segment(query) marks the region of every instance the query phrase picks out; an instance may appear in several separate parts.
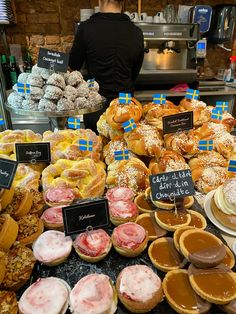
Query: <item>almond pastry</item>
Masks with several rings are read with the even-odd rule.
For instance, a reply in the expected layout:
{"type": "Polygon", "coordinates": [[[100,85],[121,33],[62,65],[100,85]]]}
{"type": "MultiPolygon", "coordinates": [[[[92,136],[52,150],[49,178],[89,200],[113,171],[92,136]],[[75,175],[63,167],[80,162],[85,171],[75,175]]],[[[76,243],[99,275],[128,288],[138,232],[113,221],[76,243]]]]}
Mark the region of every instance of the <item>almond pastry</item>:
{"type": "Polygon", "coordinates": [[[176,211],[163,210],[159,210],[154,213],[156,221],[160,227],[161,226],[164,229],[170,231],[174,231],[179,228],[185,226],[189,225],[191,218],[190,214],[189,214],[184,211],[177,211],[177,213],[174,212],[176,211]]]}
{"type": "Polygon", "coordinates": [[[28,245],[32,244],[40,235],[43,231],[44,227],[43,221],[35,214],[29,214],[22,217],[17,221],[19,228],[18,235],[16,240],[23,244],[28,245]]]}
{"type": "Polygon", "coordinates": [[[2,214],[0,217],[0,250],[7,251],[9,250],[12,245],[15,241],[17,237],[18,231],[18,225],[16,221],[8,214],[2,214]]]}
{"type": "Polygon", "coordinates": [[[187,210],[188,214],[189,213],[191,217],[191,222],[190,220],[189,226],[192,226],[197,228],[204,229],[207,227],[207,223],[205,218],[198,212],[193,210],[187,210]]]}
{"type": "Polygon", "coordinates": [[[18,312],[18,307],[16,295],[14,292],[10,291],[0,291],[0,314],[17,314],[18,312]]]}
{"type": "Polygon", "coordinates": [[[1,284],[4,278],[6,269],[5,262],[5,252],[1,251],[0,252],[0,284],[1,284]]]}
{"type": "Polygon", "coordinates": [[[117,201],[109,202],[109,211],[110,221],[111,221],[113,225],[117,226],[123,223],[128,222],[135,222],[136,219],[139,213],[138,209],[135,203],[131,201],[128,201],[121,200],[117,201]]]}
{"type": "Polygon", "coordinates": [[[56,230],[60,231],[64,231],[64,226],[62,210],[63,205],[62,207],[52,207],[48,208],[45,210],[40,218],[43,222],[44,223],[44,227],[48,229],[56,230]]]}
{"type": "Polygon", "coordinates": [[[4,210],[7,206],[7,205],[11,203],[14,195],[14,189],[12,186],[9,190],[7,189],[2,189],[0,192],[0,200],[1,208],[4,210]]]}
{"type": "Polygon", "coordinates": [[[31,214],[37,214],[39,217],[42,214],[44,207],[45,204],[42,193],[37,190],[35,190],[31,189],[30,192],[33,198],[32,204],[31,208],[29,212],[31,214]]]}
{"type": "Polygon", "coordinates": [[[152,241],[160,237],[162,237],[166,235],[167,233],[167,231],[161,228],[156,222],[153,214],[151,213],[143,213],[137,217],[135,223],[136,223],[142,226],[148,233],[149,241],[152,241]]]}

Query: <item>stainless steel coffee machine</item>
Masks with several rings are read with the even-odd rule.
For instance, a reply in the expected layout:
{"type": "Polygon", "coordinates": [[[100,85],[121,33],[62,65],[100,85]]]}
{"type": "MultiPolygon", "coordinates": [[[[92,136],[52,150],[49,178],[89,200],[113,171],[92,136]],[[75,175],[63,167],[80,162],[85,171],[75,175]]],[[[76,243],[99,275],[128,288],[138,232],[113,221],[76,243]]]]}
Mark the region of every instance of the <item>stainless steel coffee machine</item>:
{"type": "Polygon", "coordinates": [[[199,38],[199,24],[170,24],[164,23],[160,24],[148,23],[136,23],[137,26],[141,28],[144,36],[144,41],[145,51],[143,64],[137,82],[138,85],[146,84],[171,84],[185,82],[190,83],[195,81],[197,73],[196,66],[196,44],[199,38]]]}

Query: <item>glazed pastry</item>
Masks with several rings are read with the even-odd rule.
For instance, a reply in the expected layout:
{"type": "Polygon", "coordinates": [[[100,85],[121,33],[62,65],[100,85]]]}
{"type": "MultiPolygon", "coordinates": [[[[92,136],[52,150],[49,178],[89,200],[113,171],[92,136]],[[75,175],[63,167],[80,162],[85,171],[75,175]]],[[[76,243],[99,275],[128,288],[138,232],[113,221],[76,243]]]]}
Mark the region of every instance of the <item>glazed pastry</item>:
{"type": "Polygon", "coordinates": [[[18,312],[18,307],[17,300],[15,292],[9,291],[0,291],[0,313],[2,314],[6,314],[10,313],[13,314],[17,314],[18,312]]]}
{"type": "MultiPolygon", "coordinates": [[[[230,113],[225,111],[222,116],[222,120],[220,122],[225,126],[226,126],[228,132],[232,132],[234,127],[236,126],[236,120],[230,113]]],[[[218,119],[217,122],[219,123],[218,119]]]]}
{"type": "Polygon", "coordinates": [[[131,158],[128,160],[116,161],[112,163],[108,166],[108,171],[106,180],[107,188],[111,188],[119,186],[128,187],[137,193],[144,191],[149,185],[149,178],[150,172],[149,170],[142,161],[136,158],[131,158]]]}
{"type": "Polygon", "coordinates": [[[211,304],[199,297],[193,289],[190,284],[187,270],[182,270],[173,270],[167,273],[163,281],[163,289],[166,299],[169,304],[177,313],[186,314],[197,314],[206,313],[211,309],[211,304]]]}
{"type": "Polygon", "coordinates": [[[160,270],[166,272],[180,268],[183,268],[187,262],[187,261],[176,249],[174,245],[174,242],[172,238],[164,237],[162,237],[152,242],[150,246],[149,247],[148,252],[149,258],[150,258],[153,265],[160,270]]]}
{"type": "Polygon", "coordinates": [[[46,83],[48,85],[50,85],[58,87],[63,90],[64,90],[66,86],[65,81],[63,76],[57,73],[53,73],[48,79],[46,83]]]}
{"type": "Polygon", "coordinates": [[[47,278],[40,278],[26,289],[22,295],[19,301],[19,310],[21,314],[35,313],[40,314],[49,313],[62,314],[66,313],[69,303],[70,286],[63,280],[55,277],[49,277],[47,278]]]}
{"type": "Polygon", "coordinates": [[[126,267],[122,270],[118,276],[116,283],[116,287],[119,299],[124,306],[132,313],[147,313],[157,306],[157,304],[161,302],[163,297],[162,287],[161,283],[161,279],[154,273],[152,269],[144,265],[134,265],[126,267]]]}
{"type": "Polygon", "coordinates": [[[111,237],[113,245],[116,251],[120,254],[127,257],[135,257],[139,255],[146,248],[148,241],[148,234],[145,229],[141,226],[135,223],[131,222],[127,223],[125,223],[120,225],[114,229],[111,237]]]}
{"type": "Polygon", "coordinates": [[[34,243],[32,247],[33,247],[33,253],[36,259],[44,264],[48,266],[54,266],[58,265],[62,263],[66,260],[70,253],[72,248],[72,239],[68,236],[66,237],[63,232],[53,230],[49,230],[41,234],[38,238],[34,243]]]}
{"type": "Polygon", "coordinates": [[[29,212],[31,214],[37,214],[39,217],[42,213],[44,208],[45,203],[44,201],[43,194],[37,190],[31,189],[30,192],[33,198],[32,203],[32,205],[29,212]]]}
{"type": "Polygon", "coordinates": [[[34,257],[31,249],[16,241],[15,243],[6,256],[6,271],[4,279],[1,285],[2,288],[8,290],[16,291],[19,289],[29,280],[36,261],[34,257]]]}
{"type": "Polygon", "coordinates": [[[108,189],[106,193],[106,198],[107,198],[109,202],[124,201],[132,201],[135,195],[133,191],[129,188],[125,187],[115,187],[117,188],[108,189]]]}
{"type": "Polygon", "coordinates": [[[74,247],[77,253],[80,257],[81,259],[86,261],[89,262],[97,262],[105,258],[108,254],[112,246],[112,243],[109,235],[102,229],[96,229],[98,230],[87,231],[83,233],[80,233],[76,238],[73,244],[74,247]]]}
{"type": "Polygon", "coordinates": [[[44,229],[44,225],[42,220],[35,214],[29,214],[22,217],[17,221],[19,229],[17,238],[16,240],[23,244],[28,245],[32,244],[40,235],[43,231],[44,229]]]}
{"type": "Polygon", "coordinates": [[[183,227],[189,225],[191,218],[190,214],[189,214],[184,211],[177,211],[177,214],[175,211],[165,210],[159,210],[154,213],[157,224],[164,229],[168,231],[174,231],[181,227],[183,227]]]}
{"type": "Polygon", "coordinates": [[[148,232],[149,241],[152,241],[157,239],[157,238],[165,236],[167,233],[167,231],[163,229],[157,224],[153,215],[149,213],[145,213],[140,215],[136,218],[135,224],[136,223],[140,225],[148,232]]]}
{"type": "Polygon", "coordinates": [[[206,219],[198,212],[193,210],[187,210],[187,211],[190,215],[191,216],[191,220],[189,224],[189,226],[191,226],[202,229],[205,229],[207,225],[206,219]]]}
{"type": "Polygon", "coordinates": [[[129,151],[130,150],[134,153],[138,155],[142,155],[152,157],[160,157],[162,149],[163,149],[163,142],[162,137],[160,133],[157,128],[150,125],[146,125],[142,123],[139,123],[135,129],[131,131],[124,134],[124,138],[128,146],[129,151]]]}
{"type": "MultiPolygon", "coordinates": [[[[142,113],[142,117],[145,118],[147,114],[148,114],[150,110],[153,110],[160,107],[163,108],[164,108],[164,105],[161,104],[161,105],[153,103],[154,102],[150,102],[146,104],[144,104],[142,110],[143,108],[142,113]]],[[[166,109],[177,109],[179,111],[177,108],[178,108],[174,103],[168,100],[167,99],[165,105],[166,109]]]]}
{"type": "Polygon", "coordinates": [[[86,159],[78,161],[67,160],[63,159],[58,160],[55,164],[52,164],[43,170],[42,175],[42,184],[44,191],[54,187],[61,188],[66,187],[72,189],[75,196],[79,198],[85,198],[101,196],[103,195],[105,187],[105,183],[106,173],[102,164],[96,163],[91,159],[87,158],[86,159]]]}
{"type": "Polygon", "coordinates": [[[109,106],[106,111],[106,120],[110,127],[114,129],[118,129],[119,130],[123,128],[121,124],[133,118],[135,123],[139,122],[142,116],[142,106],[140,102],[134,98],[131,99],[131,103],[126,105],[122,104],[119,103],[119,99],[117,98],[113,100],[112,100],[109,106]]]}
{"type": "Polygon", "coordinates": [[[214,235],[206,231],[199,229],[190,229],[192,230],[187,230],[183,232],[179,239],[179,243],[180,249],[182,253],[189,262],[193,263],[196,267],[202,268],[213,267],[218,265],[222,262],[226,255],[226,251],[224,246],[221,240],[214,235]]]}
{"type": "Polygon", "coordinates": [[[39,172],[32,169],[31,167],[24,164],[18,164],[17,171],[13,181],[13,187],[17,187],[29,189],[29,190],[32,189],[38,190],[39,186],[40,173],[39,172]]]}
{"type": "Polygon", "coordinates": [[[126,222],[135,222],[139,212],[137,207],[134,202],[130,201],[120,200],[119,201],[115,201],[109,202],[109,211],[110,221],[111,221],[113,225],[117,226],[126,222]]]}
{"type": "Polygon", "coordinates": [[[107,138],[112,140],[116,138],[117,136],[120,137],[120,136],[122,137],[124,132],[123,131],[122,129],[113,129],[108,123],[106,119],[106,113],[103,113],[100,117],[97,123],[97,129],[99,133],[100,134],[107,138]]]}
{"type": "Polygon", "coordinates": [[[75,197],[75,196],[72,189],[64,187],[65,188],[58,188],[54,187],[56,188],[49,188],[44,194],[44,199],[47,205],[51,207],[56,206],[66,205],[68,206],[74,201],[75,197]]]}
{"type": "Polygon", "coordinates": [[[192,287],[198,295],[209,302],[217,304],[226,304],[230,302],[236,298],[236,280],[235,278],[236,274],[233,272],[226,266],[222,264],[219,265],[214,268],[204,269],[200,269],[191,264],[188,269],[189,279],[192,287]]]}
{"type": "Polygon", "coordinates": [[[217,188],[215,192],[211,202],[211,206],[212,212],[216,219],[224,226],[233,230],[236,230],[236,196],[235,198],[236,192],[236,180],[235,178],[227,180],[223,185],[222,185],[217,188]]]}
{"type": "Polygon", "coordinates": [[[12,187],[9,189],[4,189],[0,190],[0,202],[2,210],[6,208],[12,201],[14,194],[14,188],[12,187]]]}
{"type": "Polygon", "coordinates": [[[40,99],[38,107],[39,112],[40,111],[56,111],[56,108],[57,106],[55,102],[51,100],[45,98],[41,98],[43,99],[40,99]]]}
{"type": "Polygon", "coordinates": [[[188,226],[181,227],[176,230],[175,231],[173,237],[175,247],[177,250],[177,251],[181,253],[179,242],[180,237],[183,233],[184,232],[187,230],[192,230],[196,228],[193,226],[188,225],[188,226]]]}
{"type": "Polygon", "coordinates": [[[33,197],[31,193],[26,189],[22,187],[19,187],[14,189],[14,195],[12,201],[5,209],[5,213],[9,214],[16,218],[22,217],[23,216],[27,214],[30,210],[32,205],[33,199],[33,197]]]}
{"type": "Polygon", "coordinates": [[[107,275],[94,273],[96,274],[90,274],[84,277],[78,281],[72,290],[70,294],[70,309],[73,314],[106,314],[104,313],[115,314],[117,307],[117,295],[115,289],[112,284],[111,279],[107,275]]]}
{"type": "Polygon", "coordinates": [[[17,237],[18,233],[18,225],[16,221],[8,214],[3,214],[1,215],[0,216],[0,250],[7,251],[8,251],[15,241],[17,237]]]}
{"type": "Polygon", "coordinates": [[[56,230],[60,231],[64,231],[64,226],[63,219],[62,208],[63,206],[59,207],[51,207],[46,209],[43,213],[41,217],[40,217],[44,224],[44,227],[48,229],[56,230]]]}
{"type": "Polygon", "coordinates": [[[222,262],[223,264],[232,269],[234,267],[235,263],[235,259],[234,255],[230,249],[229,249],[227,245],[225,245],[226,253],[226,255],[222,262]]]}

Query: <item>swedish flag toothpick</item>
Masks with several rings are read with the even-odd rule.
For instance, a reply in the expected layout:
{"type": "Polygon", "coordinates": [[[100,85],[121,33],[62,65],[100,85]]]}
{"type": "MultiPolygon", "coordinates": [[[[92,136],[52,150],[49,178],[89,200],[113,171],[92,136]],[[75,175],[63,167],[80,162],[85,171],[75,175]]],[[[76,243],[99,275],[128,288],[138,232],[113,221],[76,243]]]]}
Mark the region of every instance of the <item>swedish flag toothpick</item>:
{"type": "Polygon", "coordinates": [[[129,132],[136,128],[137,127],[135,123],[133,118],[131,118],[131,119],[123,123],[122,124],[123,129],[124,127],[124,132],[129,132]]]}
{"type": "Polygon", "coordinates": [[[93,142],[88,140],[82,139],[81,138],[78,142],[79,146],[79,149],[82,151],[92,151],[93,142]]]}
{"type": "Polygon", "coordinates": [[[75,129],[80,129],[80,119],[78,118],[73,117],[69,117],[67,120],[68,124],[68,128],[75,129]]]}
{"type": "Polygon", "coordinates": [[[154,94],[153,97],[153,103],[156,104],[160,104],[158,105],[162,104],[165,104],[166,102],[166,95],[162,94],[154,94]]]}
{"type": "Polygon", "coordinates": [[[216,108],[212,110],[212,113],[211,118],[214,119],[218,120],[222,120],[222,109],[218,108],[216,108]]]}
{"type": "Polygon", "coordinates": [[[2,116],[0,116],[0,125],[4,125],[5,123],[5,122],[2,116]]]}
{"type": "Polygon", "coordinates": [[[229,102],[219,101],[217,101],[216,104],[216,108],[218,108],[222,110],[222,112],[227,111],[228,111],[229,107],[229,102]]]}
{"type": "Polygon", "coordinates": [[[230,172],[236,172],[236,160],[231,160],[229,161],[228,170],[230,172]]]}
{"type": "Polygon", "coordinates": [[[31,90],[30,92],[30,84],[26,84],[20,83],[18,81],[17,86],[17,92],[19,93],[30,94],[31,90]]]}
{"type": "Polygon", "coordinates": [[[198,146],[199,150],[205,151],[209,151],[213,150],[213,140],[200,140],[198,146]]]}
{"type": "Polygon", "coordinates": [[[123,160],[128,160],[129,158],[129,151],[127,150],[118,150],[120,151],[115,151],[114,154],[115,160],[120,160],[118,161],[123,160]]]}
{"type": "Polygon", "coordinates": [[[94,79],[89,79],[87,80],[88,86],[89,88],[93,88],[94,87],[95,79],[93,78],[94,79]]]}
{"type": "Polygon", "coordinates": [[[196,99],[194,100],[198,99],[199,95],[199,90],[187,89],[186,93],[185,98],[190,99],[196,99]]]}
{"type": "Polygon", "coordinates": [[[119,93],[119,103],[122,104],[130,104],[131,102],[131,97],[132,99],[131,93],[119,93]]]}

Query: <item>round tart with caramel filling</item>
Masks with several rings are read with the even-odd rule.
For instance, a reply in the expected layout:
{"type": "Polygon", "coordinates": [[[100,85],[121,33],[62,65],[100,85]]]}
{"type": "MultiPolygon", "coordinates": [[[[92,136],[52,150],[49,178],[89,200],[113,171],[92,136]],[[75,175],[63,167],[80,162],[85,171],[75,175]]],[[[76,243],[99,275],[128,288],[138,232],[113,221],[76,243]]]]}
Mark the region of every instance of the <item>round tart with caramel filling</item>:
{"type": "Polygon", "coordinates": [[[195,228],[197,229],[192,230],[188,230],[182,233],[179,240],[180,249],[182,253],[188,260],[188,261],[201,268],[213,267],[221,263],[225,257],[226,253],[226,250],[221,240],[214,235],[208,232],[195,228]]]}
{"type": "Polygon", "coordinates": [[[135,222],[140,225],[148,232],[149,240],[150,241],[152,241],[160,237],[162,237],[166,235],[167,233],[167,231],[163,229],[157,224],[155,220],[154,215],[147,213],[145,213],[138,216],[135,222]]]}
{"type": "Polygon", "coordinates": [[[5,209],[6,208],[8,204],[10,204],[13,198],[14,194],[14,189],[12,186],[9,190],[7,189],[2,189],[0,192],[0,202],[2,209],[5,209]]]}
{"type": "Polygon", "coordinates": [[[191,264],[188,269],[189,279],[192,287],[199,296],[208,301],[217,304],[226,304],[230,302],[236,298],[236,274],[229,269],[226,265],[221,264],[213,268],[204,269],[200,269],[191,264]]]}
{"type": "Polygon", "coordinates": [[[18,220],[19,232],[18,231],[17,241],[18,241],[26,245],[32,244],[40,235],[43,231],[44,229],[44,225],[42,220],[35,214],[29,214],[22,217],[18,220]]]}
{"type": "Polygon", "coordinates": [[[181,253],[179,242],[180,237],[183,233],[184,232],[187,230],[195,229],[195,227],[191,226],[183,226],[185,227],[178,228],[174,233],[173,237],[175,248],[181,253]]]}
{"type": "Polygon", "coordinates": [[[234,267],[235,263],[235,259],[234,255],[230,249],[229,249],[227,245],[225,245],[226,253],[226,255],[222,262],[225,265],[232,269],[234,267]]]}
{"type": "Polygon", "coordinates": [[[29,212],[32,205],[33,200],[33,196],[32,195],[27,189],[20,187],[16,188],[15,187],[14,195],[11,203],[5,208],[5,212],[9,214],[16,219],[25,215],[29,212]]]}
{"type": "Polygon", "coordinates": [[[15,241],[17,237],[18,233],[18,225],[16,221],[8,214],[2,214],[0,217],[0,249],[4,251],[8,251],[15,241]]]}
{"type": "Polygon", "coordinates": [[[139,193],[135,198],[134,202],[138,208],[140,212],[144,213],[148,213],[152,212],[158,208],[152,203],[151,199],[146,197],[145,193],[139,193]]]}
{"type": "Polygon", "coordinates": [[[159,210],[154,213],[156,221],[163,229],[170,231],[174,231],[179,228],[185,226],[189,225],[191,218],[190,214],[189,214],[184,211],[180,211],[174,212],[176,211],[161,210],[159,210]]]}
{"type": "Polygon", "coordinates": [[[15,292],[9,291],[0,291],[0,313],[3,314],[16,314],[18,313],[18,309],[17,300],[15,292]]]}
{"type": "Polygon", "coordinates": [[[204,313],[208,312],[212,305],[198,296],[191,286],[187,270],[173,270],[168,272],[165,277],[163,281],[163,288],[166,299],[169,304],[177,313],[186,314],[197,314],[204,313]]]}
{"type": "Polygon", "coordinates": [[[191,226],[201,229],[205,229],[207,225],[206,219],[199,213],[193,210],[187,210],[187,211],[191,216],[191,220],[189,224],[189,226],[191,226]]]}
{"type": "Polygon", "coordinates": [[[158,239],[151,243],[148,250],[148,254],[151,260],[151,261],[155,267],[165,272],[166,272],[184,267],[187,262],[187,261],[176,249],[174,245],[174,242],[172,238],[164,237],[158,239]]]}

